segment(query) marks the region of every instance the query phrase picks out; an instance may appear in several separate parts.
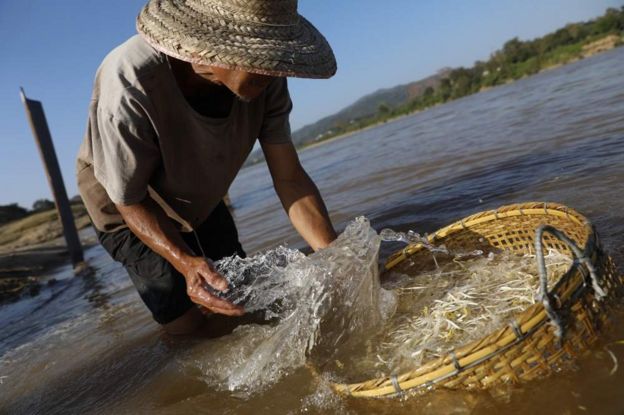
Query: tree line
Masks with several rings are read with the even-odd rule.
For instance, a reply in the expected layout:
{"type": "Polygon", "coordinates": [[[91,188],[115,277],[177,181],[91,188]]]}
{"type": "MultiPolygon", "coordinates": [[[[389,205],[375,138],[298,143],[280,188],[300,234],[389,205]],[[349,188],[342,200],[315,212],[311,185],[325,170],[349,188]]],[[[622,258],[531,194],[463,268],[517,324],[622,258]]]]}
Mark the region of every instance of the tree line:
{"type": "Polygon", "coordinates": [[[584,46],[605,38],[610,35],[618,35],[614,46],[623,45],[624,27],[624,6],[619,9],[609,8],[604,15],[590,21],[570,24],[554,32],[532,40],[524,41],[514,38],[506,42],[501,49],[494,52],[487,61],[478,61],[470,68],[461,67],[450,70],[447,75],[441,78],[435,87],[428,87],[407,103],[393,108],[384,103],[380,104],[375,115],[335,126],[329,134],[324,134],[323,139],[353,131],[381,122],[440,104],[527,76],[533,75],[546,68],[584,57],[584,46]]]}
{"type": "MultiPolygon", "coordinates": [[[[48,199],[38,199],[33,204],[30,210],[21,206],[17,203],[13,203],[5,205],[0,205],[0,225],[8,223],[12,221],[20,219],[35,213],[51,210],[55,208],[55,203],[48,199]]],[[[75,196],[70,201],[71,204],[83,203],[82,202],[79,196],[75,196]]]]}

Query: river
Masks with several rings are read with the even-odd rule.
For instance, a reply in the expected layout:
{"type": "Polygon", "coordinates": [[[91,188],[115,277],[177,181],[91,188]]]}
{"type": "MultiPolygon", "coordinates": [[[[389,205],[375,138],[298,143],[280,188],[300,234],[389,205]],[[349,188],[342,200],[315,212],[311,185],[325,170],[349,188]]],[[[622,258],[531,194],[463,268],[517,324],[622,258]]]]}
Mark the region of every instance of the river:
{"type": "MultiPolygon", "coordinates": [[[[623,47],[465,98],[302,151],[300,160],[323,194],[335,225],[340,230],[355,217],[365,215],[377,231],[383,228],[429,232],[470,214],[507,204],[528,201],[560,202],[581,212],[595,224],[608,253],[624,268],[624,55],[623,47]]],[[[542,380],[509,388],[505,393],[437,391],[403,401],[343,399],[319,388],[306,367],[292,372],[270,387],[252,395],[214,389],[208,379],[219,354],[235,341],[236,333],[216,339],[177,340],[166,337],[152,321],[123,270],[97,245],[85,253],[95,273],[85,278],[73,278],[69,267],[62,267],[49,274],[52,281],[37,295],[0,307],[0,413],[229,413],[233,414],[342,413],[432,414],[437,413],[590,413],[613,414],[624,412],[621,392],[624,385],[624,345],[612,345],[609,349],[622,364],[613,374],[614,361],[603,345],[624,337],[624,316],[618,314],[603,342],[577,363],[577,369],[542,380]]],[[[260,164],[242,170],[230,191],[242,243],[249,254],[285,243],[298,249],[305,246],[294,232],[273,191],[266,165],[260,164]]],[[[396,246],[384,243],[380,255],[382,261],[396,246]]]]}

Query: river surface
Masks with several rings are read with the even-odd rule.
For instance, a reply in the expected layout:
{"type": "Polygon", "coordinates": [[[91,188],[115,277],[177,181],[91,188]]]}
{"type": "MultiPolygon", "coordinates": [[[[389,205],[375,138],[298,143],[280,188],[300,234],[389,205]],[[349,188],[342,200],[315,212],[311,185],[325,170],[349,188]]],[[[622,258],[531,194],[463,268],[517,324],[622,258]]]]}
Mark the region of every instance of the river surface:
{"type": "MultiPolygon", "coordinates": [[[[386,228],[429,232],[470,214],[506,204],[528,201],[550,201],[569,205],[593,220],[606,248],[622,269],[624,256],[624,47],[591,58],[564,66],[302,151],[301,161],[323,194],[335,225],[340,230],[355,217],[365,215],[377,231],[386,228]]],[[[231,392],[213,387],[208,379],[223,352],[235,341],[236,333],[216,339],[179,340],[166,337],[152,321],[122,268],[97,245],[85,252],[95,274],[74,279],[68,266],[49,273],[56,282],[45,286],[37,296],[0,307],[0,413],[155,413],[176,414],[199,413],[263,414],[310,413],[465,414],[527,413],[570,414],[579,413],[624,414],[624,345],[604,346],[624,337],[624,318],[617,313],[615,324],[596,348],[579,362],[575,371],[557,374],[547,379],[495,392],[436,391],[404,401],[343,399],[319,386],[307,368],[296,369],[276,383],[256,393],[231,392]],[[620,361],[620,368],[614,371],[614,357],[620,361]]],[[[302,240],[295,235],[274,193],[266,166],[262,163],[241,171],[230,192],[243,245],[249,254],[282,244],[303,249],[302,240]]],[[[383,244],[380,255],[382,261],[397,245],[383,244]]]]}

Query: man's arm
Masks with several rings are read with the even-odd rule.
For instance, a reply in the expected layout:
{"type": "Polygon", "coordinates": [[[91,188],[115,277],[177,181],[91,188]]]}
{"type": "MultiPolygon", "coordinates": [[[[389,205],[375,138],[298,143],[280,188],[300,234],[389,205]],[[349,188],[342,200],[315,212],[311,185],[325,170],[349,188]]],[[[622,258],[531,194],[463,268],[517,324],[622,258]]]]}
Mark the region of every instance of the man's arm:
{"type": "Polygon", "coordinates": [[[264,143],[262,147],[273,181],[276,192],[294,227],[306,241],[315,251],[328,245],[336,238],[336,233],[332,225],[323,200],[316,186],[300,164],[296,151],[292,143],[274,144],[264,143]]]}
{"type": "Polygon", "coordinates": [[[157,203],[147,195],[144,200],[136,204],[128,205],[116,205],[124,220],[132,232],[149,247],[164,258],[179,272],[186,278],[187,292],[192,301],[216,313],[236,316],[244,314],[243,308],[235,305],[212,294],[204,288],[204,283],[220,291],[225,291],[228,286],[227,281],[215,269],[211,261],[195,255],[183,239],[171,220],[157,203]]]}

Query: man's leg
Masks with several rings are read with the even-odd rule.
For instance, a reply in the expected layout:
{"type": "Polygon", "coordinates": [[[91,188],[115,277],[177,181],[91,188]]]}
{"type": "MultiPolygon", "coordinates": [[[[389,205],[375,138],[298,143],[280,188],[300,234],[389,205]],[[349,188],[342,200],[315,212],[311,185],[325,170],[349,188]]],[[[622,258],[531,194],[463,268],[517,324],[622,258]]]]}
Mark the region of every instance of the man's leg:
{"type": "Polygon", "coordinates": [[[184,314],[171,322],[162,325],[164,330],[169,334],[174,336],[181,335],[188,335],[197,331],[207,320],[198,307],[193,307],[184,314]]]}
{"type": "MultiPolygon", "coordinates": [[[[186,293],[186,283],[184,277],[163,258],[148,247],[127,228],[111,233],[97,232],[100,242],[113,258],[123,264],[146,306],[151,310],[154,319],[169,333],[176,335],[189,334],[198,329],[205,320],[204,315],[191,301],[186,293]]],[[[235,254],[244,257],[245,254],[238,240],[238,234],[232,217],[224,203],[221,202],[196,232],[206,256],[214,261],[235,254]]],[[[182,233],[183,238],[196,254],[202,255],[193,233],[182,233]]]]}
{"type": "Polygon", "coordinates": [[[174,325],[174,327],[186,328],[198,319],[191,318],[195,314],[190,310],[197,309],[186,293],[186,283],[184,277],[166,260],[142,242],[139,238],[126,228],[110,233],[97,232],[99,240],[112,258],[123,265],[131,279],[141,298],[152,314],[155,321],[164,326],[186,315],[189,316],[181,320],[187,324],[174,325]]]}

